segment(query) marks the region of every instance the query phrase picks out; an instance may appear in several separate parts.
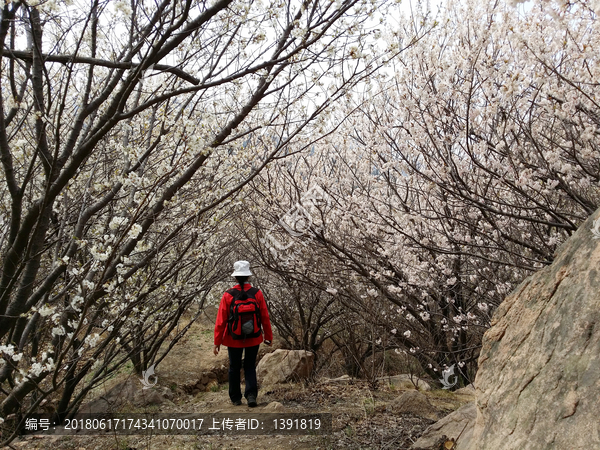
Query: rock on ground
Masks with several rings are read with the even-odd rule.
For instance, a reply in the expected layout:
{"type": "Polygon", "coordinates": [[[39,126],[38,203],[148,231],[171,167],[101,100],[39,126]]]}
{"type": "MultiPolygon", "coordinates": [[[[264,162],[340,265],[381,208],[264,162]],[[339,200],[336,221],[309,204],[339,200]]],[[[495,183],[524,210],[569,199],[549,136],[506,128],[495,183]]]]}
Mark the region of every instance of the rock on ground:
{"type": "Polygon", "coordinates": [[[348,375],[342,375],[342,376],[335,378],[331,379],[329,378],[325,378],[320,381],[323,383],[335,383],[346,384],[350,383],[354,381],[354,379],[348,375]]]}
{"type": "Polygon", "coordinates": [[[263,408],[263,411],[270,412],[276,412],[280,413],[281,412],[285,412],[285,408],[286,409],[282,403],[275,401],[274,402],[270,402],[268,405],[263,408]]]}
{"type": "Polygon", "coordinates": [[[431,387],[426,381],[415,376],[408,374],[401,374],[397,375],[382,377],[378,378],[378,382],[379,381],[385,382],[393,386],[406,389],[417,389],[421,391],[430,391],[431,387]]]}
{"type": "Polygon", "coordinates": [[[144,390],[143,385],[136,376],[118,384],[104,394],[92,401],[83,405],[79,410],[79,413],[99,413],[116,412],[126,404],[128,403],[138,407],[154,405],[161,405],[166,402],[170,403],[174,396],[170,389],[165,387],[155,387],[144,390]]]}
{"type": "Polygon", "coordinates": [[[478,413],[471,446],[458,446],[459,450],[468,449],[571,450],[600,448],[600,403],[597,398],[600,387],[600,239],[592,231],[600,217],[599,209],[560,248],[553,264],[527,278],[498,308],[493,318],[491,327],[484,335],[477,376],[475,381],[478,413]]]}
{"type": "Polygon", "coordinates": [[[292,381],[296,381],[307,378],[311,375],[314,363],[314,354],[310,352],[302,350],[288,350],[278,349],[273,352],[266,354],[260,361],[257,367],[257,377],[261,385],[268,385],[292,381]]]}
{"type": "Polygon", "coordinates": [[[476,392],[474,387],[472,383],[467,386],[459,389],[455,391],[454,390],[454,394],[462,396],[463,398],[475,400],[476,396],[476,392]]]}
{"type": "Polygon", "coordinates": [[[470,402],[445,417],[427,428],[423,434],[410,448],[416,450],[434,448],[441,441],[444,436],[449,439],[454,438],[457,446],[471,446],[473,430],[477,414],[477,410],[474,402],[470,402]]]}
{"type": "Polygon", "coordinates": [[[410,390],[405,392],[395,399],[391,404],[391,408],[394,413],[405,413],[412,414],[432,420],[437,420],[439,416],[437,411],[426,396],[422,393],[415,390],[410,390]]]}

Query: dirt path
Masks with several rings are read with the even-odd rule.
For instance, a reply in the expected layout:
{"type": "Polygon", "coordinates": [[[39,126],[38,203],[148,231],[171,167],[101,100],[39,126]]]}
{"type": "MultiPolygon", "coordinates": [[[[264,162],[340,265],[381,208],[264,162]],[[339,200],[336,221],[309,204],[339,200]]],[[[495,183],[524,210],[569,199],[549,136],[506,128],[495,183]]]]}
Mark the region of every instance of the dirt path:
{"type": "MultiPolygon", "coordinates": [[[[205,371],[227,364],[226,350],[216,357],[212,354],[212,322],[210,317],[200,321],[191,328],[185,339],[178,343],[164,361],[155,369],[158,379],[157,388],[169,388],[173,393],[172,401],[146,408],[125,408],[125,412],[160,412],[165,414],[180,413],[196,414],[237,413],[273,413],[267,406],[272,402],[280,402],[287,413],[331,413],[333,432],[327,436],[270,435],[180,436],[71,436],[29,437],[14,441],[11,445],[15,449],[92,450],[133,450],[150,449],[157,450],[186,449],[238,449],[243,450],[260,449],[277,450],[292,449],[407,449],[433,421],[414,415],[392,413],[391,403],[402,392],[391,386],[382,386],[375,391],[369,390],[366,383],[358,381],[347,384],[325,382],[308,385],[294,384],[260,388],[257,408],[249,408],[246,404],[236,407],[229,402],[226,383],[222,383],[212,391],[192,395],[183,388],[193,382],[205,371]]],[[[464,404],[465,400],[441,390],[426,393],[441,414],[451,411],[464,404]]],[[[123,374],[98,389],[97,394],[107,390],[131,375],[123,374]]]]}

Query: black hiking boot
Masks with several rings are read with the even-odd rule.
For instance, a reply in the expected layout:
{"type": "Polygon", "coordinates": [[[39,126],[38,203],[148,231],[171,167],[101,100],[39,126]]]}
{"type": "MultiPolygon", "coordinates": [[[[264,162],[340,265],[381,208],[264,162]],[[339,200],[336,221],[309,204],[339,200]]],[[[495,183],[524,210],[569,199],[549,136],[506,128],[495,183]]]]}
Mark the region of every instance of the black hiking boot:
{"type": "Polygon", "coordinates": [[[236,400],[238,401],[232,401],[233,405],[238,406],[242,405],[242,401],[240,400],[236,400]]]}
{"type": "Polygon", "coordinates": [[[249,395],[247,399],[249,408],[250,407],[256,407],[257,405],[256,396],[252,395],[249,395]]]}

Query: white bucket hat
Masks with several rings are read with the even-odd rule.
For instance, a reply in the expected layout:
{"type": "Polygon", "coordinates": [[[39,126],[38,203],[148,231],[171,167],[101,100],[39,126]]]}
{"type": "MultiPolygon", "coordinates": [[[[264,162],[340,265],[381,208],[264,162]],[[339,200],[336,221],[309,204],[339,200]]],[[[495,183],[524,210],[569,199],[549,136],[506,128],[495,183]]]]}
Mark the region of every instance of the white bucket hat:
{"type": "Polygon", "coordinates": [[[247,261],[238,261],[234,263],[234,271],[231,276],[235,277],[240,276],[251,276],[252,274],[249,268],[249,262],[247,261]]]}

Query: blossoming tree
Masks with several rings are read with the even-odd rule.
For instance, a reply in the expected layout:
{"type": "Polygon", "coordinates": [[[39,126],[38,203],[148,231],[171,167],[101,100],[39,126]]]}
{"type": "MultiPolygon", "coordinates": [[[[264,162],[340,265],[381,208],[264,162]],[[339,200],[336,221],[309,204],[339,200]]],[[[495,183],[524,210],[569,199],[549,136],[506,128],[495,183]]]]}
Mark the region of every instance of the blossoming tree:
{"type": "Polygon", "coordinates": [[[365,63],[349,72],[345,61],[364,46],[363,20],[375,11],[377,5],[353,0],[284,2],[165,0],[159,2],[90,0],[69,2],[3,2],[0,26],[0,150],[2,169],[0,176],[0,331],[2,362],[0,368],[0,416],[36,411],[42,401],[51,401],[60,420],[75,411],[91,388],[130,359],[138,372],[159,362],[190,325],[181,319],[194,303],[208,297],[215,282],[223,278],[233,240],[223,242],[219,233],[231,220],[240,204],[235,195],[322,114],[359,79],[374,68],[365,63]],[[324,74],[332,78],[325,87],[324,74]]]}
{"type": "Polygon", "coordinates": [[[279,169],[271,178],[291,177],[293,190],[273,185],[269,216],[286,217],[286,209],[294,208],[304,213],[287,216],[302,232],[283,222],[274,231],[286,237],[285,245],[266,239],[282,265],[297,258],[294,249],[302,244],[328,252],[336,272],[333,289],[357,300],[364,299],[364,319],[376,324],[387,323],[389,339],[377,340],[381,352],[386,341],[413,355],[433,379],[446,367],[456,364],[464,381],[473,379],[482,334],[489,325],[490,313],[525,276],[551,262],[555,250],[600,203],[600,157],[597,144],[599,110],[595,90],[600,62],[593,51],[600,36],[596,13],[588,2],[539,2],[522,9],[503,3],[451,2],[439,17],[418,16],[400,26],[389,38],[405,37],[415,23],[431,27],[427,33],[416,33],[414,43],[390,61],[393,70],[363,86],[346,104],[340,104],[338,132],[321,141],[310,153],[279,169]],[[326,206],[306,205],[301,196],[317,185],[330,197],[326,206]],[[368,294],[370,290],[380,301],[374,303],[368,294]]]}

